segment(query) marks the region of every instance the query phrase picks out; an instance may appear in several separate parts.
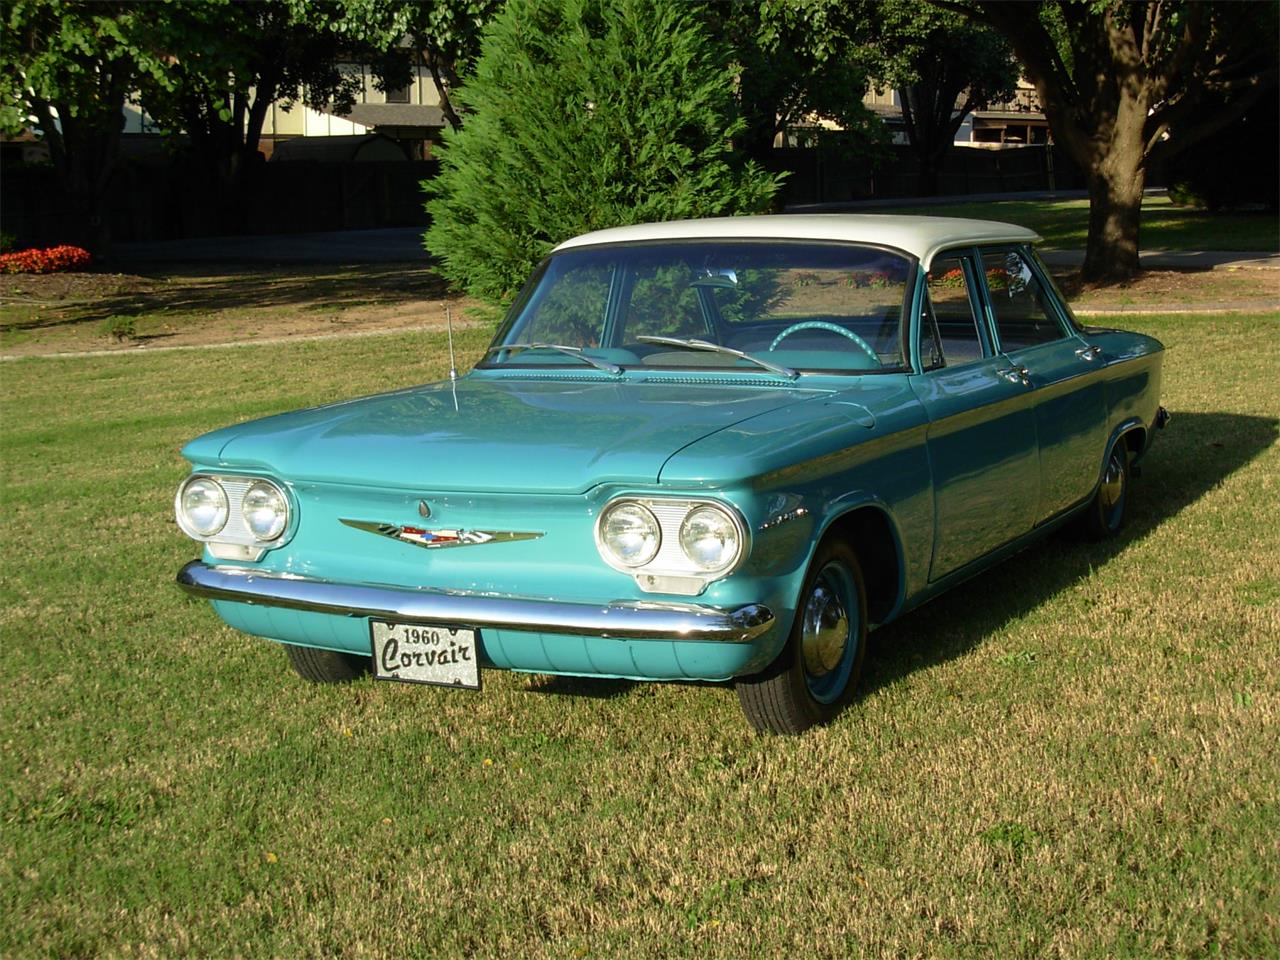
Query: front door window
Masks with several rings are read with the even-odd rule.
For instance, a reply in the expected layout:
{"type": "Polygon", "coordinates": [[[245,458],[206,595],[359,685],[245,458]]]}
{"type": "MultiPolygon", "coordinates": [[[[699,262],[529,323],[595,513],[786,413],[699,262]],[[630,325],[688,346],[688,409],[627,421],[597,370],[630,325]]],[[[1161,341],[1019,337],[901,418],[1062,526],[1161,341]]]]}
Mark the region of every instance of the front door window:
{"type": "Polygon", "coordinates": [[[1015,249],[984,250],[981,257],[1001,351],[1007,353],[1062,339],[1065,335],[1050,304],[1046,291],[1024,256],[1015,249]]]}

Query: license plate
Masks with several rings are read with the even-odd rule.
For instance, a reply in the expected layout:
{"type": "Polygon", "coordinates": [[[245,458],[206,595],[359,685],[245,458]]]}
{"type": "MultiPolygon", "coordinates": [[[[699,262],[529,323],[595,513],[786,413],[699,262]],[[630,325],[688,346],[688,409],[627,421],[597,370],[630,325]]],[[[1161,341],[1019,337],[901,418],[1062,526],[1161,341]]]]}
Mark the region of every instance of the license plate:
{"type": "Polygon", "coordinates": [[[375,677],[379,679],[479,689],[477,631],[438,625],[402,624],[373,620],[370,624],[375,677]]]}

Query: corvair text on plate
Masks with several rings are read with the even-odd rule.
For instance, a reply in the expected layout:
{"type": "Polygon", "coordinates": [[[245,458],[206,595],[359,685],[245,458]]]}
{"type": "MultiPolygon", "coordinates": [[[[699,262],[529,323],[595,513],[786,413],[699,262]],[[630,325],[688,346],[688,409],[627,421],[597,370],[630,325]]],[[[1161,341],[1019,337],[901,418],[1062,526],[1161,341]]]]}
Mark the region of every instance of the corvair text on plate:
{"type": "Polygon", "coordinates": [[[401,624],[372,620],[370,624],[374,674],[379,679],[480,689],[480,683],[476,650],[476,631],[436,625],[401,624]]]}

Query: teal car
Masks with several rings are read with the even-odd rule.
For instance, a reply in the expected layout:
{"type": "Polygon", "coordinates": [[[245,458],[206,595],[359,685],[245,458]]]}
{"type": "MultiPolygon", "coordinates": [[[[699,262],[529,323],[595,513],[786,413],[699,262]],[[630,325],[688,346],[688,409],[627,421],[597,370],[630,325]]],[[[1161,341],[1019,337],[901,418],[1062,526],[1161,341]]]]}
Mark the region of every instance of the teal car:
{"type": "Polygon", "coordinates": [[[361,676],[477,689],[489,669],[600,677],[731,682],[756,730],[793,734],[834,718],[854,695],[869,633],[1068,521],[1097,538],[1113,535],[1124,521],[1134,467],[1167,417],[1159,402],[1163,346],[1148,336],[1079,326],[1033,249],[1034,233],[1008,224],[943,218],[821,215],[716,219],[615,228],[571,239],[545,258],[511,308],[483,359],[463,377],[231,426],[194,439],[183,450],[193,469],[176,494],[177,522],[204,550],[177,578],[233,628],[282,643],[294,670],[312,682],[346,681],[361,676]]]}

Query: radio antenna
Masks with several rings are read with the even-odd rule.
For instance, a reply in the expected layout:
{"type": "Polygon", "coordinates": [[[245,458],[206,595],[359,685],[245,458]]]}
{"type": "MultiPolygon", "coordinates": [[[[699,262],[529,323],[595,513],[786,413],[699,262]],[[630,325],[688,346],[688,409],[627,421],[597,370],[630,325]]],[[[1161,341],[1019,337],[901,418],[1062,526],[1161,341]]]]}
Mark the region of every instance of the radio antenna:
{"type": "Polygon", "coordinates": [[[451,382],[457,380],[457,373],[452,331],[451,310],[450,305],[446,302],[446,316],[447,332],[450,360],[449,378],[451,382]]]}

